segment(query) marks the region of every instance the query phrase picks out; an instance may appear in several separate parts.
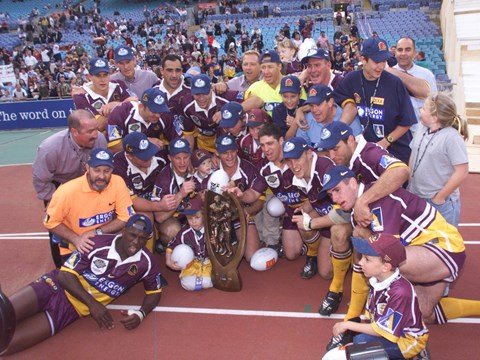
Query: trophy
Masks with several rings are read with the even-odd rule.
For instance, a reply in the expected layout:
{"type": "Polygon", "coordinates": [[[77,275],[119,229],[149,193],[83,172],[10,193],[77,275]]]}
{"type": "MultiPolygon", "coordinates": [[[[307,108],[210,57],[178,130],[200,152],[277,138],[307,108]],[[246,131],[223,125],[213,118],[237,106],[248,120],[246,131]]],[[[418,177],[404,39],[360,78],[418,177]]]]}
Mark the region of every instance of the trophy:
{"type": "Polygon", "coordinates": [[[221,191],[228,182],[228,177],[223,170],[217,170],[211,177],[205,195],[204,209],[206,214],[205,233],[205,240],[209,258],[212,263],[212,282],[214,287],[221,290],[233,292],[242,290],[242,282],[238,271],[238,267],[244,255],[247,225],[243,210],[239,201],[233,194],[221,191]],[[239,226],[239,231],[235,232],[234,228],[239,226]]]}

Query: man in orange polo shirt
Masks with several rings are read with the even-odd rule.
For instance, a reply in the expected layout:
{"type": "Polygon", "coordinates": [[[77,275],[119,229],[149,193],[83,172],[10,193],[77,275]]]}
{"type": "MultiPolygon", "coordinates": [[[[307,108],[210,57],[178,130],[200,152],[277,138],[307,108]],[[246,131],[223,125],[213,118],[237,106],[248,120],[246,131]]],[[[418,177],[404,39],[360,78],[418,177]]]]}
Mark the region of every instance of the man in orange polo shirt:
{"type": "Polygon", "coordinates": [[[81,253],[88,253],[93,247],[94,243],[91,239],[94,235],[113,234],[121,230],[129,218],[134,212],[128,189],[120,176],[112,174],[113,170],[113,155],[109,150],[101,148],[92,149],[86,168],[86,174],[60,186],[54,194],[45,214],[44,226],[53,233],[56,237],[68,242],[72,251],[76,249],[81,253]]]}

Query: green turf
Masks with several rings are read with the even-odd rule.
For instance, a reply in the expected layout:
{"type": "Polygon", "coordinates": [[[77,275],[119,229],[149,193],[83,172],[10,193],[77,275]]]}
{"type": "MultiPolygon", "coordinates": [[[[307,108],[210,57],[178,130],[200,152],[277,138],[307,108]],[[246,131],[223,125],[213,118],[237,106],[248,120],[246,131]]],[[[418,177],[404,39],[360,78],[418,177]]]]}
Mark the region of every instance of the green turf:
{"type": "Polygon", "coordinates": [[[52,129],[23,130],[9,131],[4,131],[0,132],[0,165],[21,164],[27,164],[32,163],[35,157],[37,147],[43,140],[62,129],[63,128],[56,128],[52,129]]]}

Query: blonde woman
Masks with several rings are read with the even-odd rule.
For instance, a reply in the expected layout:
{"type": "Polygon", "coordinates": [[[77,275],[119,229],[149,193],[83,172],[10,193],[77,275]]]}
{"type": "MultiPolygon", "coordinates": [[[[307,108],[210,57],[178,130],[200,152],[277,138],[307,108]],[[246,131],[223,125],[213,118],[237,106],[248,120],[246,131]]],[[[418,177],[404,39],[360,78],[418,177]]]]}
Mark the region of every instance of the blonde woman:
{"type": "Polygon", "coordinates": [[[449,223],[457,227],[459,222],[460,214],[460,200],[459,187],[468,174],[468,160],[465,142],[468,137],[468,130],[467,123],[457,113],[456,106],[450,94],[440,93],[435,96],[428,97],[420,111],[421,127],[415,134],[410,146],[412,150],[410,161],[411,174],[408,189],[429,202],[438,210],[449,223]]]}

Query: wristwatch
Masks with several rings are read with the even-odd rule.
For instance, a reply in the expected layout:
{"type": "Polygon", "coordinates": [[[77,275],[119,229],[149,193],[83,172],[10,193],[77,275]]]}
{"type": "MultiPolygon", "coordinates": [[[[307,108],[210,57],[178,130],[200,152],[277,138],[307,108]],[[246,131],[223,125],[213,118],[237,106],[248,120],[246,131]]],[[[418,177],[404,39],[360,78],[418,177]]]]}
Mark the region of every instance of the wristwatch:
{"type": "Polygon", "coordinates": [[[95,234],[98,235],[103,235],[103,232],[101,228],[99,227],[95,229],[95,234]]]}
{"type": "Polygon", "coordinates": [[[387,142],[392,143],[395,141],[393,137],[389,135],[389,136],[386,137],[387,142]]]}

